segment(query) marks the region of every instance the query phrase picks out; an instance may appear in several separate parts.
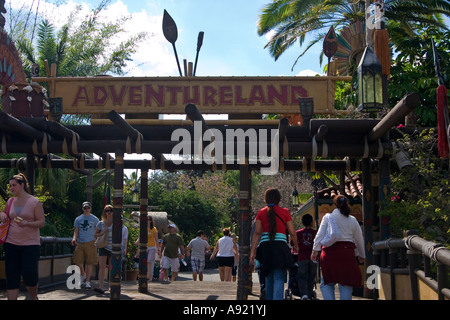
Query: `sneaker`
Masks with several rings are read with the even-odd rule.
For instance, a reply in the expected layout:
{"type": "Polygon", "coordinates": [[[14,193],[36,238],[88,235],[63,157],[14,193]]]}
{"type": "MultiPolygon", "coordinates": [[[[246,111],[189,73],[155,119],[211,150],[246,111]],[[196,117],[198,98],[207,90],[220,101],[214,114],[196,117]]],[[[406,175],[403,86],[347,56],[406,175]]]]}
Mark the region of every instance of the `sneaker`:
{"type": "Polygon", "coordinates": [[[303,295],[302,298],[302,300],[309,300],[309,297],[307,295],[303,295]]]}
{"type": "Polygon", "coordinates": [[[84,283],[86,279],[86,275],[82,275],[80,278],[82,285],[84,283]]]}
{"type": "Polygon", "coordinates": [[[102,294],[106,293],[104,292],[106,291],[99,288],[94,288],[94,291],[98,293],[102,294]]]}
{"type": "Polygon", "coordinates": [[[91,289],[91,287],[90,282],[85,282],[85,289],[91,289]]]}

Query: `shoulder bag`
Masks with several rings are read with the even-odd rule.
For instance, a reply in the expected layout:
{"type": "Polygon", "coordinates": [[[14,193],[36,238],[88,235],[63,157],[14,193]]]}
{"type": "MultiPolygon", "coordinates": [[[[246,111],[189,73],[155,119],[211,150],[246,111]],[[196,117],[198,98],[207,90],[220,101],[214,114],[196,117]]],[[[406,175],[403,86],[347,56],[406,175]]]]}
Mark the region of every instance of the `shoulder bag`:
{"type": "Polygon", "coordinates": [[[326,247],[330,247],[331,246],[336,242],[338,241],[341,235],[334,218],[331,214],[327,214],[326,216],[328,220],[327,228],[326,230],[326,234],[322,240],[321,241],[322,246],[326,247]]]}
{"type": "MultiPolygon", "coordinates": [[[[0,223],[0,244],[4,244],[6,241],[10,225],[10,218],[4,223],[0,223]]],[[[14,200],[14,198],[11,198],[11,200],[6,211],[5,212],[8,217],[9,218],[9,213],[11,206],[14,200]]]]}
{"type": "Polygon", "coordinates": [[[109,233],[107,228],[105,225],[104,233],[95,240],[94,244],[98,249],[103,248],[105,248],[108,244],[108,233],[109,233]]]}

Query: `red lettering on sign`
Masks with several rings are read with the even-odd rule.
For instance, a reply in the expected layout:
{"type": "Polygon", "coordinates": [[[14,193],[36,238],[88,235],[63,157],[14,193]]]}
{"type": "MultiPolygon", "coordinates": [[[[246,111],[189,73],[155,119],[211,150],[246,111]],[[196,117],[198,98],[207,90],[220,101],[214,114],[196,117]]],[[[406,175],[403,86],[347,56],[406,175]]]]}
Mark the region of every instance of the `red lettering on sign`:
{"type": "Polygon", "coordinates": [[[73,106],[77,106],[79,102],[85,101],[86,106],[87,105],[90,105],[90,101],[87,89],[85,88],[87,87],[80,87],[82,86],[78,87],[78,90],[73,103],[73,106]]]}
{"type": "Polygon", "coordinates": [[[105,87],[102,87],[94,86],[94,91],[93,104],[96,105],[105,105],[106,102],[108,98],[108,94],[107,91],[105,87]]]}
{"type": "Polygon", "coordinates": [[[212,106],[216,106],[217,104],[215,97],[217,94],[217,90],[213,87],[209,86],[205,86],[204,89],[204,105],[206,106],[210,105],[212,106]]]}
{"type": "Polygon", "coordinates": [[[157,92],[153,89],[152,85],[146,85],[146,92],[145,105],[147,105],[151,106],[152,104],[152,100],[156,101],[156,102],[159,107],[163,107],[165,103],[164,102],[164,95],[165,91],[164,90],[164,86],[158,86],[158,92],[157,92]]]}
{"type": "Polygon", "coordinates": [[[114,86],[110,86],[108,87],[112,98],[113,104],[114,105],[122,105],[124,100],[125,95],[128,88],[127,86],[122,86],[118,95],[114,86]]]}
{"type": "Polygon", "coordinates": [[[182,87],[178,87],[178,86],[176,87],[166,87],[167,92],[171,93],[170,94],[170,104],[173,105],[177,105],[177,94],[178,92],[182,92],[182,87]]]}
{"type": "Polygon", "coordinates": [[[255,102],[259,102],[261,104],[266,104],[266,100],[264,96],[264,92],[262,88],[262,86],[253,86],[252,90],[251,91],[249,101],[249,105],[254,105],[255,102]]]}
{"type": "Polygon", "coordinates": [[[247,103],[247,99],[242,98],[242,87],[240,86],[235,86],[235,103],[237,104],[241,104],[246,105],[247,103]]]}
{"type": "Polygon", "coordinates": [[[280,85],[281,93],[277,91],[275,87],[273,85],[269,85],[268,88],[268,103],[270,104],[274,104],[274,99],[278,100],[281,104],[285,105],[288,104],[288,86],[286,85],[280,85]]]}
{"type": "Polygon", "coordinates": [[[299,86],[292,86],[291,89],[291,104],[295,104],[298,103],[298,98],[301,97],[308,97],[308,93],[303,87],[299,86]]]}
{"type": "Polygon", "coordinates": [[[194,96],[195,97],[191,97],[190,95],[191,87],[186,87],[188,86],[184,87],[184,97],[183,104],[193,103],[194,104],[199,104],[200,102],[200,93],[199,86],[193,86],[192,88],[194,96]]]}
{"type": "Polygon", "coordinates": [[[130,87],[129,100],[129,104],[134,105],[141,105],[142,103],[142,87],[140,86],[132,86],[130,87]]]}
{"type": "Polygon", "coordinates": [[[223,86],[225,87],[219,87],[219,101],[220,105],[232,105],[233,98],[233,94],[232,87],[228,86],[223,86]]]}

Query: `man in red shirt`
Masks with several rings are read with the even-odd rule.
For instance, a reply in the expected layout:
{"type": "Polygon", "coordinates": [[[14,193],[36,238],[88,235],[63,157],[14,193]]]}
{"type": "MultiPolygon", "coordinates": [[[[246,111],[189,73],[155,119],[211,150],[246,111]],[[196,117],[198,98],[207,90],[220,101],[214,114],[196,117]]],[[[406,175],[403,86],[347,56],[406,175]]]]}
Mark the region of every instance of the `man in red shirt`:
{"type": "Polygon", "coordinates": [[[313,262],[310,257],[313,247],[314,239],[316,235],[317,231],[312,228],[313,219],[311,215],[306,214],[302,217],[302,221],[304,228],[296,231],[298,246],[298,258],[297,283],[302,300],[315,299],[314,284],[317,268],[317,263],[313,262]]]}

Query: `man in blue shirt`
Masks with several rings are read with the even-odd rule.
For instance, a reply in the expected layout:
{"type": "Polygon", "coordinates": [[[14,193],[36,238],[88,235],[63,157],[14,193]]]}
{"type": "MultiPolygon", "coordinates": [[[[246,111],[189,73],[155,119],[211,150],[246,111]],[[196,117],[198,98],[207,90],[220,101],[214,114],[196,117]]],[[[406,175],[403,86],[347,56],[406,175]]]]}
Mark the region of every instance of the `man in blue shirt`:
{"type": "Polygon", "coordinates": [[[95,241],[94,234],[96,226],[99,220],[95,215],[91,214],[91,209],[92,207],[90,202],[84,202],[82,205],[83,214],[77,217],[74,222],[74,232],[72,241],[72,245],[76,247],[73,254],[73,263],[77,265],[80,269],[81,275],[81,280],[87,290],[91,288],[90,279],[93,265],[97,263],[97,250],[94,244],[95,241]],[[86,270],[84,269],[83,264],[86,263],[86,270]]]}

